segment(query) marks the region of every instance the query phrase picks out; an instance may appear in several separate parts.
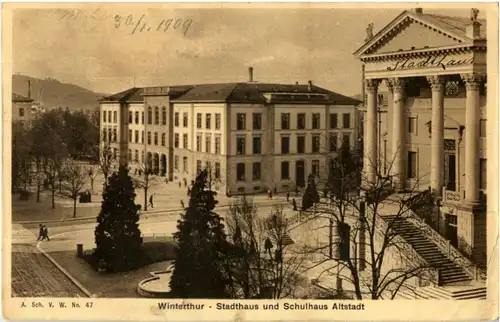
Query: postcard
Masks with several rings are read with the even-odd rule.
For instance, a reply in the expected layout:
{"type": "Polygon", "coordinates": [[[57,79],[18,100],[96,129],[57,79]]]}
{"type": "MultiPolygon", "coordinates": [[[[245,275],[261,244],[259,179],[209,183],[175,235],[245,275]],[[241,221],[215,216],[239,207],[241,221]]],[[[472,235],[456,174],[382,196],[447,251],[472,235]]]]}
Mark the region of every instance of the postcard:
{"type": "Polygon", "coordinates": [[[2,19],[3,113],[3,312],[5,319],[192,321],[304,321],[315,320],[338,321],[429,321],[492,320],[498,318],[498,8],[496,3],[296,3],[4,3],[2,19]]]}

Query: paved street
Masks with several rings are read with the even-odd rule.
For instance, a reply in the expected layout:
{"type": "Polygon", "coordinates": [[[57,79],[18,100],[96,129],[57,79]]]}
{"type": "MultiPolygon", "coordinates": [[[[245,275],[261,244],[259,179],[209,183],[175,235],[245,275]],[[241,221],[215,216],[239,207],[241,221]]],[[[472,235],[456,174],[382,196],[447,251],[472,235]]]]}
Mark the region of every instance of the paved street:
{"type": "Polygon", "coordinates": [[[42,254],[36,249],[35,245],[37,236],[31,231],[20,225],[13,225],[13,242],[11,254],[12,266],[11,272],[12,280],[12,297],[76,297],[85,295],[60,271],[42,254]]]}

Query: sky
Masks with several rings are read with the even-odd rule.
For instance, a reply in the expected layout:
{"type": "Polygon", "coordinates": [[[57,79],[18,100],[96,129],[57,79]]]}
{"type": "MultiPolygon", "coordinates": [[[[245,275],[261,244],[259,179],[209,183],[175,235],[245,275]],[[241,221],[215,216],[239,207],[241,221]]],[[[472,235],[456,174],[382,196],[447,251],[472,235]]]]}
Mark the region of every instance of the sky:
{"type": "MultiPolygon", "coordinates": [[[[332,8],[230,9],[199,8],[195,9],[145,9],[123,6],[91,7],[89,3],[81,9],[16,9],[13,16],[13,72],[40,78],[51,77],[65,83],[72,83],[100,93],[114,93],[134,86],[173,85],[248,81],[248,66],[254,67],[254,80],[261,82],[288,83],[306,83],[310,80],[317,85],[345,95],[359,94],[361,90],[361,63],[352,54],[363,44],[368,23],[374,23],[375,34],[405,9],[336,9],[332,8]]],[[[468,15],[469,10],[424,10],[428,12],[455,15],[468,15]]]]}

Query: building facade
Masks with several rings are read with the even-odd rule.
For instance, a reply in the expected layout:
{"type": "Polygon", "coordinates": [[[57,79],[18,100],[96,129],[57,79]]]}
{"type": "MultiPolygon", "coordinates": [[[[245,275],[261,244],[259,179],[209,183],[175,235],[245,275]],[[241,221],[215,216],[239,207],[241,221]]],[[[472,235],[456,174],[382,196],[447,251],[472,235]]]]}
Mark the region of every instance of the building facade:
{"type": "Polygon", "coordinates": [[[430,189],[441,199],[442,233],[455,246],[479,263],[486,261],[486,206],[487,184],[486,165],[487,161],[486,138],[487,129],[486,108],[486,21],[478,19],[478,11],[472,8],[470,18],[450,17],[424,13],[422,8],[403,12],[377,34],[373,35],[372,26],[368,26],[366,42],[356,53],[363,65],[365,87],[364,130],[364,172],[366,180],[374,180],[377,173],[390,172],[394,177],[394,188],[398,190],[413,189],[430,189]],[[378,105],[378,95],[381,91],[388,91],[391,95],[386,107],[378,105]]]}
{"type": "Polygon", "coordinates": [[[31,109],[33,101],[31,98],[25,97],[18,94],[12,93],[12,122],[21,122],[21,124],[25,124],[29,123],[32,119],[32,113],[31,109]]]}
{"type": "Polygon", "coordinates": [[[209,168],[217,190],[228,194],[254,193],[275,189],[279,191],[288,191],[305,186],[309,175],[313,174],[319,177],[324,174],[328,158],[334,157],[343,139],[353,147],[358,143],[358,125],[357,100],[332,92],[309,83],[289,85],[254,83],[251,75],[248,83],[241,83],[135,88],[108,97],[101,101],[101,141],[112,140],[112,148],[123,164],[128,164],[134,173],[148,168],[156,175],[163,176],[170,181],[189,183],[200,169],[209,168]]]}

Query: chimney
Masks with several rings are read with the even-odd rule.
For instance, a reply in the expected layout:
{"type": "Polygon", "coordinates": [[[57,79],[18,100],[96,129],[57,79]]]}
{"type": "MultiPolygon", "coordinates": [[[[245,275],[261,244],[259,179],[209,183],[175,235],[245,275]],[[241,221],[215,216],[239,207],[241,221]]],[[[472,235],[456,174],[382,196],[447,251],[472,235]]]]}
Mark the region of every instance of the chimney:
{"type": "Polygon", "coordinates": [[[423,9],[421,8],[414,8],[412,11],[416,14],[421,14],[423,13],[423,9]]]}
{"type": "Polygon", "coordinates": [[[31,82],[32,81],[28,80],[28,98],[31,99],[31,82]]]}
{"type": "Polygon", "coordinates": [[[312,82],[310,79],[308,82],[308,91],[311,92],[312,92],[312,82]]]}
{"type": "Polygon", "coordinates": [[[249,82],[253,82],[253,67],[249,67],[248,69],[249,75],[249,82]]]}

